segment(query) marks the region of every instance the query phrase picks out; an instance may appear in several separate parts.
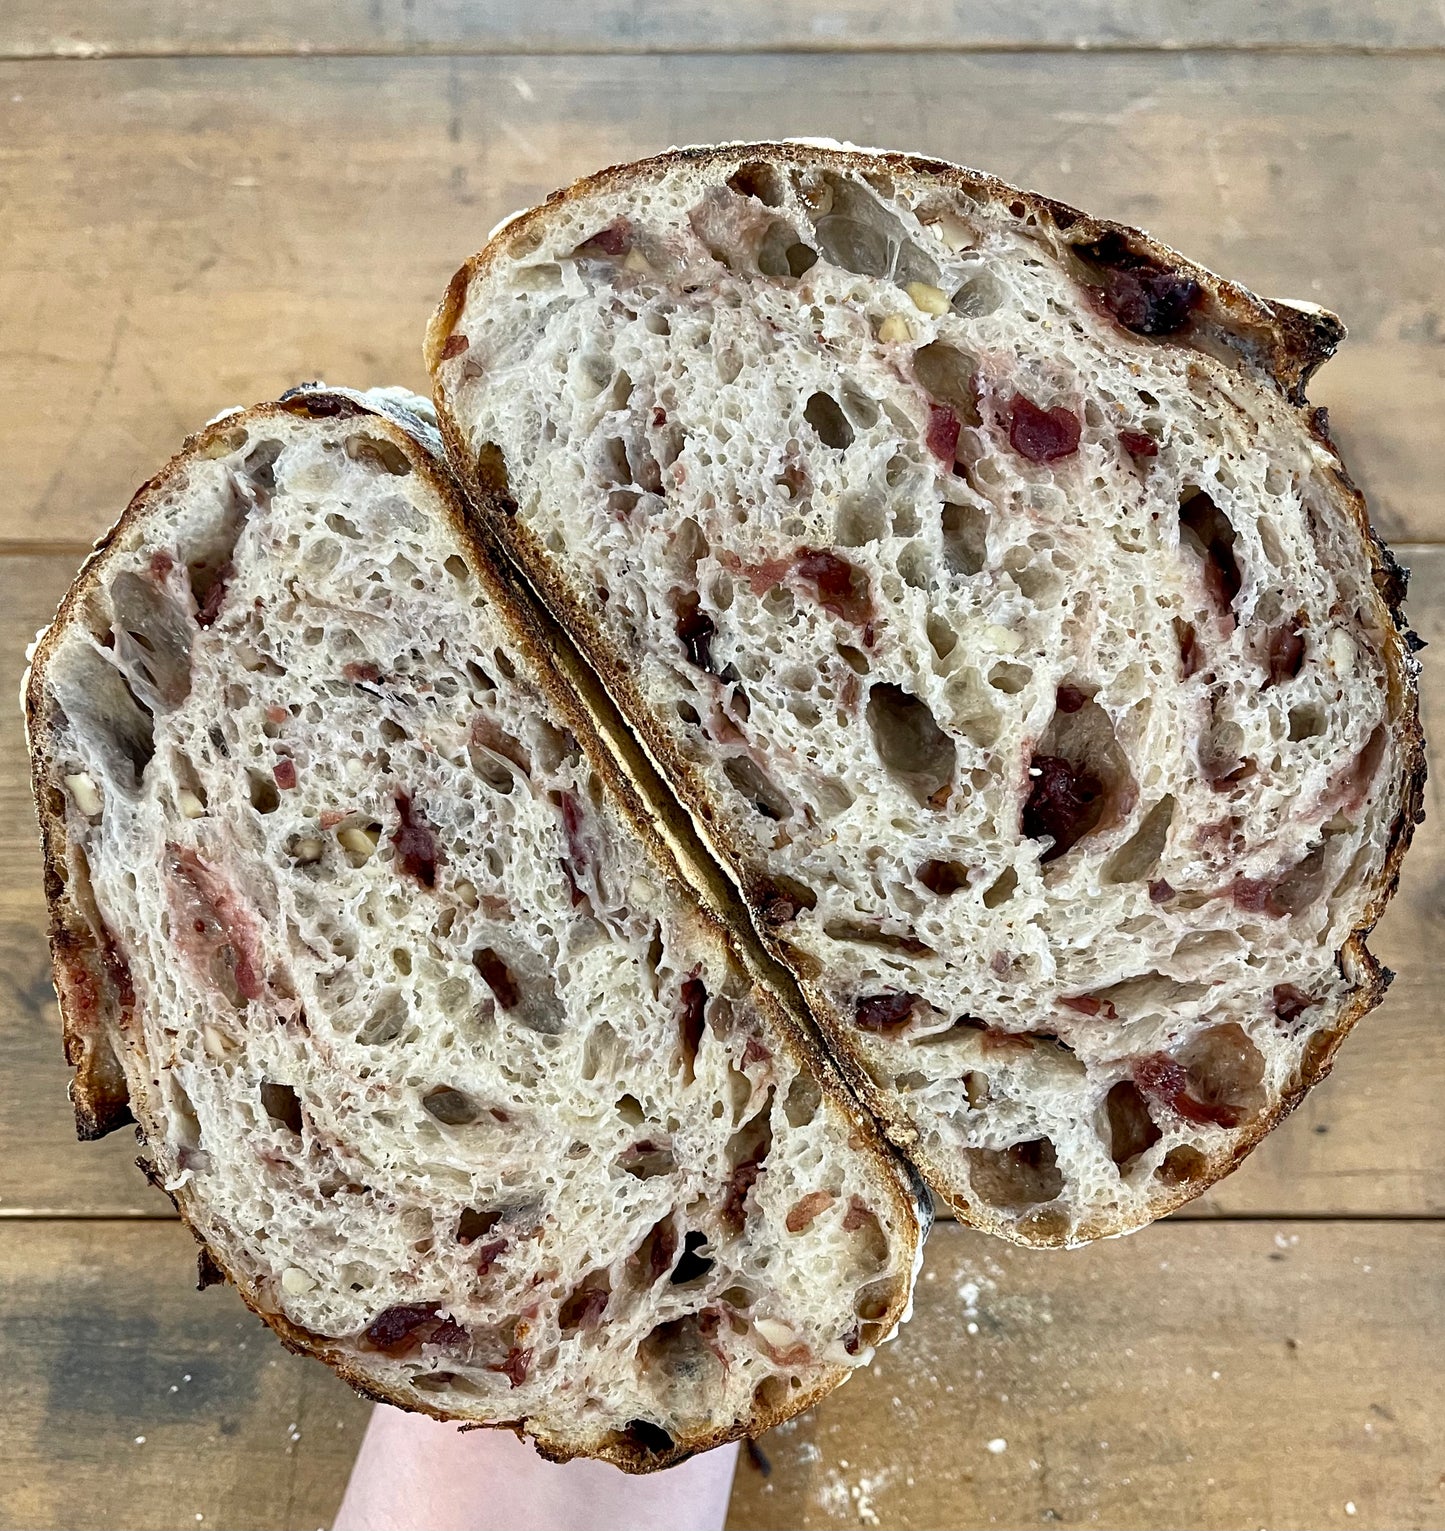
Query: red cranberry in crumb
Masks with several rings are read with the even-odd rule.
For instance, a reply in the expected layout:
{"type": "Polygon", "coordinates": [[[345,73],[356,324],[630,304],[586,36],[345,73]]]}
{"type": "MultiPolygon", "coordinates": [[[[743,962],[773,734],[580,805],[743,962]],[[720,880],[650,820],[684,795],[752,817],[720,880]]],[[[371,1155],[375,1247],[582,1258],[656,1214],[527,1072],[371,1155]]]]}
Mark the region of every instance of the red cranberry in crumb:
{"type": "Polygon", "coordinates": [[[770,1061],[772,1056],[770,1050],[754,1035],[749,1035],[746,1041],[741,1061],[742,1070],[746,1071],[755,1064],[770,1061]]]}
{"type": "Polygon", "coordinates": [[[950,468],[955,461],[961,425],[959,418],[952,409],[942,405],[930,404],[926,441],[928,449],[950,468]]]}
{"type": "Polygon", "coordinates": [[[711,671],[713,666],[710,644],[716,630],[716,624],[708,614],[702,611],[700,597],[695,591],[678,595],[676,602],[675,634],[682,643],[690,662],[700,670],[711,671]]]}
{"type": "Polygon", "coordinates": [[[1146,432],[1133,430],[1120,431],[1119,440],[1121,447],[1133,458],[1151,458],[1157,455],[1159,448],[1158,442],[1146,432]]]}
{"type": "Polygon", "coordinates": [[[1059,711],[1068,714],[1076,713],[1082,708],[1088,699],[1087,694],[1078,688],[1071,685],[1063,685],[1058,688],[1056,694],[1056,706],[1059,711]]]}
{"type": "Polygon", "coordinates": [[[508,1247],[508,1240],[504,1238],[488,1242],[475,1251],[477,1273],[483,1277],[488,1274],[496,1262],[508,1247]]]}
{"type": "Polygon", "coordinates": [[[867,573],[828,550],[798,549],[794,564],[797,575],[815,586],[819,604],[843,620],[862,627],[874,617],[872,595],[867,573]]]}
{"type": "Polygon", "coordinates": [[[807,1230],[819,1215],[830,1207],[836,1199],[835,1193],[827,1190],[819,1190],[805,1194],[789,1211],[785,1219],[785,1227],[789,1233],[799,1233],[807,1230]]]}
{"type": "Polygon", "coordinates": [[[1123,327],[1137,334],[1160,336],[1174,334],[1185,326],[1204,293],[1196,281],[1166,266],[1150,254],[1133,249],[1122,235],[1112,232],[1091,244],[1078,246],[1078,254],[1102,271],[1103,286],[1094,290],[1102,307],[1123,327]]]}
{"type": "Polygon", "coordinates": [[[1181,664],[1181,677],[1187,679],[1194,675],[1200,667],[1202,656],[1195,629],[1192,624],[1179,618],[1175,618],[1173,623],[1179,644],[1181,664]]]}
{"type": "Polygon", "coordinates": [[[1028,460],[1040,464],[1056,461],[1074,454],[1080,444],[1081,424],[1077,416],[1067,408],[1059,406],[1044,410],[1022,395],[1015,394],[1007,405],[1008,440],[1015,451],[1028,460]]]}
{"type": "Polygon", "coordinates": [[[297,773],[294,761],[288,757],[283,757],[276,762],[273,767],[273,777],[278,788],[285,790],[294,789],[297,785],[297,773]]]}
{"type": "Polygon", "coordinates": [[[469,339],[466,335],[453,332],[444,343],[441,352],[441,360],[451,360],[469,349],[469,339]]]}
{"type": "Polygon", "coordinates": [[[1024,836],[1034,839],[1051,837],[1054,842],[1041,858],[1042,863],[1056,859],[1097,826],[1104,810],[1104,790],[1101,780],[1085,768],[1058,757],[1036,756],[1032,763],[1030,793],[1023,810],[1021,826],[1024,836]]]}
{"type": "Polygon", "coordinates": [[[502,1363],[488,1368],[501,1373],[507,1377],[512,1388],[520,1387],[526,1380],[533,1357],[533,1349],[513,1346],[502,1363]]]}
{"type": "Polygon", "coordinates": [[[584,257],[609,257],[615,259],[627,254],[632,245],[633,235],[632,226],[626,218],[619,217],[578,246],[573,255],[584,257]]]}
{"type": "Polygon", "coordinates": [[[1060,1004],[1066,1008],[1090,1017],[1101,1016],[1107,1020],[1117,1019],[1117,1009],[1111,1001],[1103,1000],[1094,995],[1086,994],[1077,996],[1060,998],[1060,1004]]]}
{"type": "Polygon", "coordinates": [[[1189,1079],[1184,1068],[1167,1054],[1157,1053],[1140,1059],[1133,1065],[1134,1082],[1143,1094],[1167,1107],[1184,1120],[1195,1124],[1233,1127],[1239,1124],[1242,1112],[1232,1105],[1200,1101],[1188,1093],[1189,1079]]]}
{"type": "Polygon", "coordinates": [[[1274,986],[1273,993],[1273,1007],[1276,1017],[1287,1025],[1292,1025],[1304,1011],[1319,1003],[1315,998],[1304,993],[1294,985],[1286,983],[1274,986]]]}
{"type": "Polygon", "coordinates": [[[1277,685],[1298,675],[1303,662],[1305,645],[1299,617],[1272,631],[1269,636],[1266,661],[1267,673],[1266,686],[1277,685]]]}
{"type": "Polygon", "coordinates": [[[844,1216],[842,1225],[845,1232],[854,1232],[864,1227],[871,1221],[876,1222],[876,1218],[869,1208],[854,1194],[850,1199],[848,1208],[844,1216]]]}
{"type": "Polygon", "coordinates": [[[1157,904],[1166,902],[1175,896],[1176,891],[1165,879],[1156,879],[1150,881],[1148,885],[1148,893],[1151,902],[1157,904]]]}
{"type": "Polygon", "coordinates": [[[915,1007],[923,1003],[920,995],[903,992],[877,995],[858,999],[855,1008],[854,1023],[859,1029],[884,1034],[894,1033],[904,1028],[913,1016],[915,1007]]]}
{"type": "Polygon", "coordinates": [[[401,870],[427,889],[434,889],[440,855],[433,830],[420,811],[415,809],[409,795],[399,791],[394,798],[399,817],[398,827],[389,838],[397,849],[401,870]]]}
{"type": "Polygon", "coordinates": [[[392,1356],[400,1356],[418,1347],[422,1340],[418,1331],[433,1321],[436,1315],[435,1306],[422,1304],[392,1306],[384,1310],[375,1317],[365,1331],[366,1340],[376,1349],[392,1356]]]}
{"type": "Polygon", "coordinates": [[[226,595],[229,583],[236,573],[234,564],[228,560],[217,572],[212,582],[206,590],[198,610],[196,620],[199,627],[206,628],[213,624],[218,616],[226,595]]]}
{"type": "Polygon", "coordinates": [[[352,661],[344,664],[342,670],[343,677],[354,684],[364,682],[374,684],[380,681],[380,670],[374,663],[352,661]]]}

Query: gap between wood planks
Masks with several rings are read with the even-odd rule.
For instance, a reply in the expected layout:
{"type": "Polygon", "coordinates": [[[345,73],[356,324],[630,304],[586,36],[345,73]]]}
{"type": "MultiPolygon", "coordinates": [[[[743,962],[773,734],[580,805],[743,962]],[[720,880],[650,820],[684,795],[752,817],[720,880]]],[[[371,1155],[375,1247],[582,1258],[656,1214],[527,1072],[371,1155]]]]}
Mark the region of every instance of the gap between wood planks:
{"type": "Polygon", "coordinates": [[[693,41],[677,45],[625,46],[583,42],[475,45],[454,42],[374,47],[226,47],[110,49],[103,45],[77,42],[51,52],[0,52],[0,63],[54,63],[69,64],[171,59],[279,60],[284,59],[695,57],[778,55],[806,57],[861,53],[939,55],[1001,55],[1058,54],[1139,55],[1226,54],[1423,59],[1445,58],[1445,46],[1289,41],[1189,41],[1001,40],[943,41],[933,44],[866,37],[855,40],[794,42],[771,40],[704,45],[693,41]]]}

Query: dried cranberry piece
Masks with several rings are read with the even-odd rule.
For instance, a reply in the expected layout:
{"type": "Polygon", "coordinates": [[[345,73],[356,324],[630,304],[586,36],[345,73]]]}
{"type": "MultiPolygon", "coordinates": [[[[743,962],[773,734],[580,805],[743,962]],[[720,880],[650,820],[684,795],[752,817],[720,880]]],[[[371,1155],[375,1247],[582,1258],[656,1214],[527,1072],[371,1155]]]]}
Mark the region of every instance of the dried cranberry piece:
{"type": "Polygon", "coordinates": [[[1060,405],[1045,411],[1023,395],[1015,394],[1006,406],[1008,437],[1012,448],[1026,459],[1039,464],[1056,461],[1071,455],[1077,451],[1081,436],[1081,422],[1073,412],[1060,405]]]}
{"type": "Polygon", "coordinates": [[[297,785],[297,771],[294,761],[288,757],[283,757],[276,762],[273,767],[273,777],[278,788],[285,790],[294,789],[297,785]]]}
{"type": "Polygon", "coordinates": [[[509,1351],[504,1361],[487,1369],[506,1375],[512,1388],[520,1387],[526,1380],[534,1355],[533,1348],[522,1348],[514,1345],[509,1351]]]}
{"type": "Polygon", "coordinates": [[[1181,675],[1183,679],[1188,679],[1197,672],[1202,661],[1202,655],[1194,625],[1179,618],[1174,618],[1174,626],[1179,645],[1181,662],[1181,675]]]}
{"type": "Polygon", "coordinates": [[[675,1228],[670,1218],[657,1225],[649,1242],[648,1257],[648,1270],[653,1281],[672,1269],[677,1255],[677,1237],[675,1228]]]}
{"type": "Polygon", "coordinates": [[[624,217],[619,217],[580,244],[573,253],[581,257],[605,257],[616,258],[626,255],[632,246],[633,232],[630,222],[624,217]]]}
{"type": "Polygon", "coordinates": [[[814,908],[817,902],[817,894],[802,884],[786,878],[780,878],[774,882],[760,887],[756,895],[760,918],[771,928],[792,922],[800,912],[814,908]]]}
{"type": "Polygon", "coordinates": [[[1150,255],[1132,249],[1122,234],[1112,233],[1091,244],[1077,247],[1080,256],[1103,270],[1103,288],[1095,289],[1104,308],[1125,328],[1137,334],[1159,336],[1172,334],[1183,328],[1203,296],[1199,283],[1169,268],[1150,255]]]}
{"type": "Polygon", "coordinates": [[[1172,1110],[1182,1119],[1198,1125],[1237,1126],[1241,1117],[1240,1110],[1227,1104],[1202,1102],[1188,1093],[1189,1077],[1185,1069],[1167,1054],[1158,1053],[1139,1059],[1133,1066],[1133,1079],[1141,1092],[1172,1110]]]}
{"type": "Polygon", "coordinates": [[[904,1028],[913,1016],[915,1007],[923,1003],[921,996],[906,991],[860,998],[855,1005],[854,1023],[859,1029],[884,1034],[894,1033],[904,1028]]]}
{"type": "Polygon", "coordinates": [[[513,975],[505,962],[494,949],[487,947],[473,953],[473,963],[503,1010],[515,1009],[520,999],[520,991],[513,975]]]}
{"type": "Polygon", "coordinates": [[[1088,700],[1087,694],[1078,688],[1068,684],[1058,687],[1056,694],[1056,707],[1061,713],[1072,714],[1078,712],[1088,700]]]}
{"type": "Polygon", "coordinates": [[[1204,572],[1206,587],[1221,612],[1228,613],[1241,587],[1242,578],[1234,551],[1236,535],[1232,524],[1207,493],[1196,491],[1180,502],[1180,522],[1196,539],[1205,559],[1204,572]]]}
{"type": "Polygon", "coordinates": [[[812,583],[816,587],[818,603],[844,621],[860,626],[866,625],[875,615],[871,590],[867,574],[845,559],[829,551],[802,548],[795,555],[794,569],[799,577],[812,583]]]}
{"type": "Polygon", "coordinates": [[[1150,881],[1148,885],[1149,898],[1152,903],[1159,904],[1166,902],[1175,896],[1176,891],[1165,879],[1156,879],[1150,881]]]}
{"type": "Polygon", "coordinates": [[[504,1238],[485,1243],[476,1250],[476,1268],[479,1276],[486,1276],[500,1257],[508,1247],[508,1240],[504,1238]]]}
{"type": "Polygon", "coordinates": [[[1113,1003],[1090,994],[1068,997],[1061,997],[1060,1004],[1066,1008],[1090,1017],[1102,1015],[1107,1021],[1117,1019],[1117,1010],[1113,1003]]]}
{"type": "Polygon", "coordinates": [[[420,811],[414,809],[411,797],[406,792],[397,792],[394,797],[399,817],[398,827],[389,838],[397,849],[402,872],[414,878],[419,884],[428,889],[435,888],[440,853],[433,830],[420,811]]]}
{"type": "Polygon", "coordinates": [[[929,420],[925,439],[927,448],[950,468],[956,459],[957,448],[961,427],[959,417],[952,409],[943,405],[929,404],[929,420]]]}
{"type": "Polygon", "coordinates": [[[427,1338],[427,1343],[442,1346],[455,1346],[466,1342],[469,1338],[468,1331],[448,1317],[437,1325],[427,1338]]]}
{"type": "Polygon", "coordinates": [[[735,1233],[741,1233],[746,1221],[746,1203],[749,1192],[762,1174],[766,1172],[762,1161],[768,1151],[766,1143],[755,1151],[755,1156],[741,1162],[732,1173],[719,1214],[723,1224],[735,1233]]]}
{"type": "Polygon", "coordinates": [[[870,1222],[876,1223],[876,1217],[868,1207],[856,1195],[852,1195],[842,1221],[842,1227],[845,1232],[854,1232],[866,1226],[870,1222]]]}
{"type": "Polygon", "coordinates": [[[561,864],[571,889],[571,900],[573,907],[579,906],[588,897],[579,884],[578,878],[586,873],[591,861],[591,846],[585,835],[582,807],[575,794],[565,791],[552,793],[552,800],[560,807],[568,854],[561,864]]]}
{"type": "Polygon", "coordinates": [[[716,625],[712,618],[702,611],[700,597],[696,592],[684,592],[676,598],[675,634],[683,644],[691,664],[704,671],[712,672],[713,666],[710,644],[716,630],[716,625]]]}
{"type": "Polygon", "coordinates": [[[343,677],[353,683],[369,683],[374,684],[380,681],[380,670],[374,663],[352,661],[344,664],[342,668],[343,677]]]}
{"type": "Polygon", "coordinates": [[[1272,998],[1274,1013],[1278,1019],[1288,1025],[1294,1023],[1304,1011],[1317,1004],[1318,999],[1304,993],[1294,985],[1286,983],[1274,986],[1272,998]]]}
{"type": "Polygon", "coordinates": [[[1201,289],[1193,280],[1165,271],[1133,270],[1117,270],[1107,273],[1102,292],[1104,305],[1123,327],[1135,333],[1152,336],[1170,335],[1183,328],[1200,297],[1201,289]]]}
{"type": "Polygon", "coordinates": [[[417,1348],[422,1340],[418,1331],[435,1320],[437,1311],[434,1305],[422,1304],[390,1306],[375,1316],[365,1331],[365,1338],[373,1347],[391,1356],[403,1355],[417,1348]]]}
{"type": "Polygon", "coordinates": [[[1228,891],[1236,907],[1245,912],[1266,914],[1273,918],[1283,918],[1289,911],[1279,905],[1276,898],[1276,884],[1266,880],[1236,877],[1228,891]]]}
{"type": "Polygon", "coordinates": [[[1125,430],[1120,432],[1118,439],[1122,448],[1132,457],[1152,458],[1158,454],[1159,443],[1145,431],[1125,430]]]}
{"type": "Polygon", "coordinates": [[[1104,811],[1104,790],[1101,780],[1085,768],[1058,757],[1037,755],[1033,760],[1030,792],[1022,813],[1022,833],[1033,840],[1051,836],[1054,842],[1041,858],[1041,862],[1049,862],[1063,855],[1078,841],[1097,827],[1104,811]]]}
{"type": "Polygon", "coordinates": [[[687,1063],[687,1071],[690,1077],[704,1031],[706,1002],[708,997],[706,988],[700,978],[692,976],[682,982],[679,993],[679,1025],[682,1041],[683,1055],[687,1063]]]}
{"type": "Polygon", "coordinates": [[[772,1055],[770,1051],[756,1035],[748,1035],[741,1060],[741,1068],[745,1071],[755,1064],[771,1061],[772,1055]]]}
{"type": "Polygon", "coordinates": [[[205,593],[198,610],[196,620],[199,627],[206,628],[213,624],[218,616],[230,582],[236,572],[234,563],[228,560],[216,573],[205,593]]]}
{"type": "Polygon", "coordinates": [[[785,1219],[785,1227],[789,1233],[800,1233],[806,1231],[820,1214],[830,1207],[837,1198],[834,1192],[826,1190],[819,1190],[805,1194],[788,1212],[785,1219]]]}
{"type": "Polygon", "coordinates": [[[564,1330],[584,1329],[589,1330],[596,1327],[608,1305],[611,1295],[605,1287],[586,1287],[572,1294],[563,1305],[559,1313],[559,1323],[564,1330]]]}
{"type": "Polygon", "coordinates": [[[466,335],[453,332],[444,343],[441,352],[441,360],[450,360],[463,353],[469,348],[469,339],[466,335]]]}
{"type": "Polygon", "coordinates": [[[1302,666],[1305,649],[1300,616],[1274,630],[1269,636],[1266,662],[1267,672],[1266,686],[1277,685],[1298,675],[1302,666]]]}

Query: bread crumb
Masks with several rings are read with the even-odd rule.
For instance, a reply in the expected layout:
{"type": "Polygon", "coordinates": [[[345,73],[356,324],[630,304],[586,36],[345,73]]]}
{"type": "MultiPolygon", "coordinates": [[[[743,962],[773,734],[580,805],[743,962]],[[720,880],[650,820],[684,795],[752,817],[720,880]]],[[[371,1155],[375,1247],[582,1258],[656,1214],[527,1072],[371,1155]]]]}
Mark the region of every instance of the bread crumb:
{"type": "Polygon", "coordinates": [[[986,1448],[989,1453],[996,1455],[1002,1454],[1007,1448],[1007,1442],[1005,1438],[999,1437],[989,1440],[986,1444],[986,1448]]]}

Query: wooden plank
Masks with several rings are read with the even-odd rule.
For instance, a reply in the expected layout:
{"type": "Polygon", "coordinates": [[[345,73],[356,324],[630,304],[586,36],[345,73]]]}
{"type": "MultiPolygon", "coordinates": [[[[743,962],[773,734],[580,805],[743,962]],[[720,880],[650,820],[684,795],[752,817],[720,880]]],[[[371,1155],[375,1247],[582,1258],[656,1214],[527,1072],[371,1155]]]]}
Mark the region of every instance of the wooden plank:
{"type": "Polygon", "coordinates": [[[1219,0],[1204,8],[1182,0],[1080,0],[1044,6],[1016,6],[1012,0],[916,0],[907,7],[880,7],[872,0],[803,0],[783,6],[768,0],[661,0],[643,7],[634,0],[600,0],[585,6],[561,0],[475,4],[473,0],[384,0],[298,7],[281,0],[254,0],[243,7],[217,0],[113,0],[11,0],[0,23],[0,50],[11,55],[96,57],[111,54],[492,51],[522,52],[908,48],[1011,47],[1307,47],[1418,48],[1445,45],[1445,23],[1437,8],[1396,0],[1319,4],[1317,0],[1280,0],[1266,8],[1247,0],[1219,0]]]}
{"type": "Polygon", "coordinates": [[[802,1421],[763,1438],[772,1477],[739,1466],[729,1520],[732,1527],[886,1526],[896,1531],[914,1528],[1098,1524],[1114,1527],[1412,1527],[1441,1525],[1445,1405],[1442,1371],[1445,1228],[1434,1224],[1286,1224],[1163,1225],[1131,1239],[1060,1256],[1016,1251],[948,1226],[931,1238],[915,1318],[870,1370],[802,1421]]]}
{"type": "Polygon", "coordinates": [[[314,1528],[330,1522],[370,1410],[321,1364],[289,1355],[227,1287],[195,1292],[195,1243],[177,1223],[0,1223],[0,1343],[7,1360],[7,1432],[0,1453],[0,1526],[43,1528],[187,1528],[314,1528]]]}
{"type": "MultiPolygon", "coordinates": [[[[1445,1068],[1445,1034],[1437,1023],[1441,964],[1425,955],[1442,951],[1440,886],[1445,875],[1445,814],[1440,811],[1441,772],[1429,784],[1431,814],[1405,867],[1400,893],[1373,939],[1378,955],[1402,974],[1385,1003],[1344,1050],[1334,1073],[1242,1168],[1183,1215],[1421,1215],[1445,1213],[1445,1193],[1437,1168],[1445,1159],[1445,1118],[1439,1110],[1439,1079],[1445,1068]]],[[[38,852],[25,774],[25,752],[18,710],[0,713],[0,967],[6,986],[0,1013],[0,1052],[8,1061],[12,1087],[0,1092],[0,1217],[21,1212],[168,1215],[168,1204],[133,1168],[135,1145],[128,1131],[84,1146],[73,1140],[45,944],[38,852]]],[[[76,565],[76,557],[0,558],[0,696],[15,696],[25,642],[50,615],[76,565]]],[[[1412,618],[1428,641],[1445,648],[1445,547],[1403,549],[1416,574],[1412,618]]],[[[1445,669],[1430,665],[1423,676],[1428,736],[1445,739],[1445,669]]]]}
{"type": "Polygon", "coordinates": [[[499,217],[579,173],[674,143],[808,129],[956,157],[1097,210],[1135,221],[1263,291],[1320,300],[1343,311],[1356,337],[1318,384],[1387,535],[1426,541],[1445,536],[1433,442],[1445,395],[1437,252],[1445,245],[1444,155],[1436,63],[1417,59],[1165,55],[835,56],[115,61],[82,75],[68,62],[0,65],[0,296],[7,319],[0,370],[0,454],[10,470],[0,541],[94,537],[185,431],[228,403],[247,402],[317,373],[352,384],[424,382],[419,352],[424,321],[453,269],[499,217]]]}
{"type": "MultiPolygon", "coordinates": [[[[730,1523],[734,1528],[853,1526],[921,1527],[1097,1523],[1117,1527],[1438,1526],[1445,1511],[1439,1479],[1445,1444],[1445,1226],[1418,1223],[1288,1224],[1170,1225],[1069,1255],[1019,1251],[949,1225],[931,1238],[915,1318],[869,1370],[803,1420],[763,1438],[771,1478],[740,1465],[730,1523]]],[[[227,1289],[190,1291],[193,1245],[175,1224],[0,1224],[0,1332],[9,1380],[0,1525],[50,1528],[313,1527],[329,1523],[359,1438],[366,1408],[318,1364],[286,1355],[227,1289]]]]}

